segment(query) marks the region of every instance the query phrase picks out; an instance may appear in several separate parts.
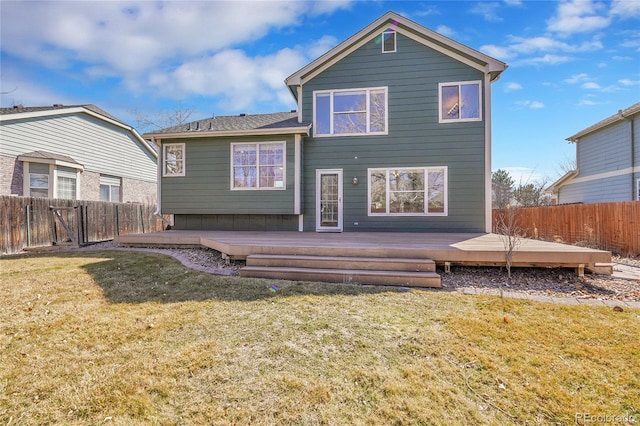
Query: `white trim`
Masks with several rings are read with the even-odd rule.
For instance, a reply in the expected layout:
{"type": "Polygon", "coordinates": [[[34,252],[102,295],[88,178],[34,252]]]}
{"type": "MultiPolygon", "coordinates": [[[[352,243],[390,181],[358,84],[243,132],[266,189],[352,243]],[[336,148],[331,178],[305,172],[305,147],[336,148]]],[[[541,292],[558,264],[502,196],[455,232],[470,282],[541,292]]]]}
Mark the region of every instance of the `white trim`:
{"type": "Polygon", "coordinates": [[[225,131],[201,131],[174,133],[152,133],[144,134],[148,137],[155,138],[159,141],[163,139],[173,139],[207,137],[241,136],[243,136],[278,135],[301,134],[309,135],[311,125],[307,126],[280,128],[256,129],[225,131]]]}
{"type": "Polygon", "coordinates": [[[362,136],[388,135],[388,122],[389,110],[388,87],[384,86],[377,87],[368,87],[341,89],[319,90],[313,91],[313,136],[318,138],[331,137],[362,136]],[[366,131],[362,133],[334,133],[334,118],[336,113],[334,110],[334,95],[338,93],[349,92],[356,92],[364,90],[366,98],[366,110],[362,111],[352,111],[366,114],[366,131]],[[371,121],[370,100],[370,94],[375,91],[383,91],[385,98],[384,124],[385,130],[382,132],[370,132],[371,121]],[[316,116],[317,110],[316,99],[318,94],[328,94],[330,98],[329,102],[330,128],[329,133],[317,134],[318,127],[316,116]]]}
{"type": "Polygon", "coordinates": [[[485,149],[484,153],[485,171],[485,232],[490,233],[492,232],[493,225],[492,220],[492,181],[491,177],[492,165],[492,157],[491,153],[492,147],[492,126],[491,97],[491,79],[489,75],[485,73],[485,79],[484,90],[485,94],[484,99],[485,123],[485,149]]]}
{"type": "Polygon", "coordinates": [[[381,46],[381,51],[383,54],[390,53],[395,53],[397,50],[397,32],[395,29],[391,28],[387,28],[381,32],[380,38],[381,46]],[[385,35],[387,34],[393,34],[393,49],[391,50],[385,50],[385,35]]]}
{"type": "MultiPolygon", "coordinates": [[[[439,123],[444,124],[450,123],[473,122],[482,121],[483,111],[482,81],[478,80],[473,80],[469,81],[443,82],[438,83],[438,115],[439,123]],[[442,118],[442,88],[446,86],[457,86],[459,97],[460,95],[460,87],[463,85],[471,85],[474,84],[478,86],[478,117],[468,118],[446,119],[442,118]]],[[[461,111],[460,105],[458,106],[460,113],[461,111]]],[[[461,103],[460,98],[458,103],[461,103]]]]}
{"type": "Polygon", "coordinates": [[[302,188],[301,181],[301,156],[302,138],[300,134],[296,134],[294,138],[294,214],[300,215],[301,211],[301,202],[302,198],[301,189],[302,188]]]}
{"type": "Polygon", "coordinates": [[[298,231],[300,232],[304,232],[304,216],[305,215],[301,214],[299,215],[298,216],[298,231]]]}
{"type": "Polygon", "coordinates": [[[367,169],[367,215],[373,217],[444,217],[448,216],[448,166],[420,166],[416,167],[404,166],[396,167],[379,167],[367,169]],[[390,196],[389,198],[390,189],[389,185],[390,179],[388,178],[390,170],[418,170],[424,172],[424,204],[422,213],[389,213],[390,207],[390,196]],[[428,213],[428,173],[430,169],[444,169],[444,208],[442,213],[428,213]],[[371,210],[372,201],[371,192],[371,174],[376,171],[385,171],[385,181],[386,185],[385,192],[385,198],[386,204],[385,209],[385,213],[373,213],[371,210]]]}
{"type": "Polygon", "coordinates": [[[636,200],[639,201],[640,201],[640,177],[636,182],[636,200]]]}
{"type": "Polygon", "coordinates": [[[186,176],[186,147],[185,143],[167,143],[162,145],[162,156],[161,160],[162,166],[162,176],[170,178],[173,177],[182,177],[186,176]],[[166,147],[174,147],[176,146],[181,147],[182,153],[182,173],[167,173],[166,166],[167,161],[166,158],[166,147]]]}
{"type": "Polygon", "coordinates": [[[66,171],[59,170],[57,166],[50,164],[50,173],[53,177],[53,198],[60,198],[58,192],[59,191],[58,184],[58,177],[67,177],[75,180],[75,196],[72,200],[81,200],[80,185],[80,177],[79,172],[76,168],[75,176],[71,178],[71,174],[67,175],[66,171]]]}
{"type": "Polygon", "coordinates": [[[640,173],[640,166],[636,166],[634,167],[630,167],[623,169],[602,173],[586,176],[581,177],[577,177],[571,180],[566,186],[574,184],[579,183],[587,182],[595,180],[603,179],[636,173],[640,173]]]}
{"type": "Polygon", "coordinates": [[[343,169],[316,169],[316,232],[343,232],[343,169]],[[321,193],[321,174],[337,174],[338,178],[338,209],[337,213],[338,217],[337,219],[338,223],[336,227],[321,226],[321,206],[320,208],[321,201],[320,197],[321,193]]]}
{"type": "Polygon", "coordinates": [[[286,156],[287,146],[286,141],[263,141],[257,142],[251,141],[235,142],[230,144],[230,191],[282,191],[286,190],[287,182],[287,154],[286,156]],[[267,145],[270,144],[282,144],[283,161],[282,166],[283,171],[282,178],[282,187],[260,187],[260,177],[259,172],[261,165],[259,164],[260,148],[261,145],[267,145]],[[237,145],[256,145],[256,165],[255,163],[256,171],[256,187],[234,187],[234,161],[233,163],[234,147],[237,145]]]}

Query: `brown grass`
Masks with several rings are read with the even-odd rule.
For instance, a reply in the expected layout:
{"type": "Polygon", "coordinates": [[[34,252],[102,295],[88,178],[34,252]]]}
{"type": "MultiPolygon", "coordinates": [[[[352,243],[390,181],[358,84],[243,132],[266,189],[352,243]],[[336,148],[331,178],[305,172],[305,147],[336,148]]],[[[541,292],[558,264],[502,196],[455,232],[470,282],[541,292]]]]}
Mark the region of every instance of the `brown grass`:
{"type": "Polygon", "coordinates": [[[640,310],[614,311],[609,308],[555,305],[433,291],[402,291],[385,288],[216,277],[186,269],[172,258],[150,253],[97,252],[24,256],[0,260],[0,425],[31,424],[336,424],[573,424],[577,413],[640,418],[640,346],[640,310]],[[502,321],[506,310],[510,322],[502,321]]]}

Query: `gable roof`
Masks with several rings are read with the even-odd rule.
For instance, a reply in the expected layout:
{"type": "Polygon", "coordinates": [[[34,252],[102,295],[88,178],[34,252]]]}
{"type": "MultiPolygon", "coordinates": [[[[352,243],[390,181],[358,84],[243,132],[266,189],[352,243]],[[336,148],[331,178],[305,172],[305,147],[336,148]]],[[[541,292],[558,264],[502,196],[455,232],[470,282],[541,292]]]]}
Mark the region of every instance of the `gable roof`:
{"type": "Polygon", "coordinates": [[[639,102],[623,110],[619,110],[618,113],[604,119],[566,139],[567,141],[572,142],[578,142],[580,138],[581,138],[600,129],[617,122],[623,121],[629,117],[634,115],[640,112],[640,102],[639,102]]]}
{"type": "Polygon", "coordinates": [[[65,106],[60,104],[55,104],[50,106],[36,106],[26,107],[21,105],[5,108],[0,108],[0,122],[10,121],[31,118],[41,118],[59,115],[68,115],[80,113],[86,114],[131,132],[136,139],[157,159],[157,153],[154,147],[144,140],[134,128],[94,105],[90,104],[65,106]]]}
{"type": "Polygon", "coordinates": [[[578,170],[570,170],[557,180],[547,187],[547,191],[551,191],[553,193],[557,193],[560,188],[568,183],[575,178],[578,174],[578,170]]]}
{"type": "Polygon", "coordinates": [[[398,32],[442,53],[490,75],[492,81],[497,80],[502,72],[507,68],[506,64],[496,59],[446,37],[393,12],[387,13],[354,35],[290,76],[284,80],[296,99],[298,95],[295,86],[301,85],[340,60],[372,39],[379,36],[384,29],[392,28],[398,32]]]}
{"type": "Polygon", "coordinates": [[[242,114],[234,116],[218,116],[204,119],[144,134],[145,138],[175,138],[225,136],[244,135],[277,134],[308,134],[311,123],[299,123],[297,111],[285,112],[263,114],[242,114]]]}

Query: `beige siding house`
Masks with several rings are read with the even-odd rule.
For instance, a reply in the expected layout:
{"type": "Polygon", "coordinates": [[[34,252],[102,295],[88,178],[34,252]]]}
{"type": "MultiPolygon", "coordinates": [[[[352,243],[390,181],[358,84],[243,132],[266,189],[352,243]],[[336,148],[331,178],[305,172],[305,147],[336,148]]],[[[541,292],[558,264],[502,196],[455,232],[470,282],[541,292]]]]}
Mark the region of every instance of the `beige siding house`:
{"type": "Polygon", "coordinates": [[[157,154],[154,148],[138,134],[135,129],[93,105],[64,106],[55,105],[46,107],[22,107],[0,108],[0,195],[8,195],[132,203],[155,203],[157,190],[157,154]]]}

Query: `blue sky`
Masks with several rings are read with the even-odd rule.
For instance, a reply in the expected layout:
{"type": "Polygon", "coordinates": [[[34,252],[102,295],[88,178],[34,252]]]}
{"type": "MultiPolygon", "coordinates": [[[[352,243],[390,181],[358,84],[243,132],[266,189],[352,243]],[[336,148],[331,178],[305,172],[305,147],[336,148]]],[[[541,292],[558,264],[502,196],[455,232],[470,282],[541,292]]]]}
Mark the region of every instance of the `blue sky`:
{"type": "Polygon", "coordinates": [[[519,0],[473,1],[234,1],[166,2],[152,1],[0,1],[0,92],[0,104],[4,107],[20,104],[31,106],[92,103],[135,127],[135,111],[150,115],[182,108],[193,109],[192,120],[217,115],[287,111],[296,107],[283,82],[285,78],[390,10],[433,30],[507,63],[509,67],[493,86],[493,169],[506,168],[518,182],[556,179],[561,174],[560,165],[575,156],[575,147],[564,139],[640,100],[640,0],[591,1],[533,1],[519,0]]]}

